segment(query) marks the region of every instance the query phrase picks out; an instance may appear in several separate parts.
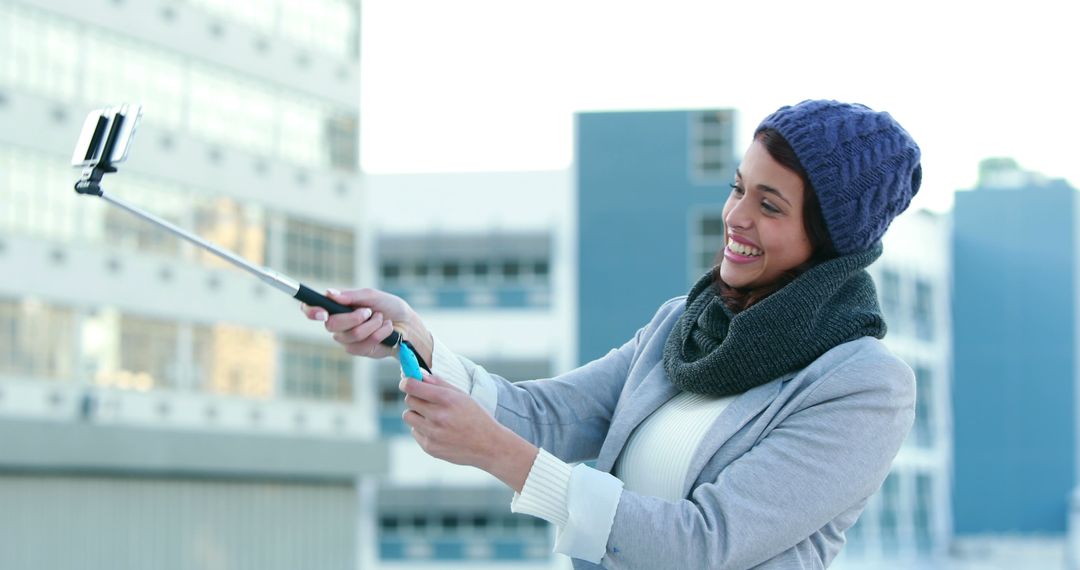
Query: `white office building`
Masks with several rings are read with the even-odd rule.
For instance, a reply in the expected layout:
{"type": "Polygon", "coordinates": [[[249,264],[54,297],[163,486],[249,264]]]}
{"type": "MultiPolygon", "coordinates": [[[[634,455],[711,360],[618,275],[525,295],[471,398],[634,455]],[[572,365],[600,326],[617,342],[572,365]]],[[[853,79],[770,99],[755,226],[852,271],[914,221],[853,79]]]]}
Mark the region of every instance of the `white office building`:
{"type": "Polygon", "coordinates": [[[68,162],[87,111],[125,101],[142,103],[146,110],[128,162],[104,179],[104,189],[260,263],[279,269],[315,287],[363,281],[358,215],[364,208],[358,168],[359,4],[350,0],[180,1],[2,0],[0,8],[0,508],[0,568],[371,568],[376,560],[374,518],[377,478],[387,471],[388,450],[378,437],[375,400],[361,368],[334,346],[320,325],[304,320],[294,300],[97,198],[76,195],[71,188],[78,175],[68,162]]]}
{"type": "Polygon", "coordinates": [[[949,216],[922,210],[911,210],[896,218],[885,235],[883,256],[870,267],[889,329],[885,341],[892,351],[908,363],[915,372],[917,400],[914,425],[880,491],[872,497],[860,519],[848,533],[848,545],[837,562],[837,568],[940,568],[946,566],[952,534],[951,503],[951,475],[952,439],[950,387],[952,345],[950,316],[951,264],[950,255],[951,221],[949,216]]]}

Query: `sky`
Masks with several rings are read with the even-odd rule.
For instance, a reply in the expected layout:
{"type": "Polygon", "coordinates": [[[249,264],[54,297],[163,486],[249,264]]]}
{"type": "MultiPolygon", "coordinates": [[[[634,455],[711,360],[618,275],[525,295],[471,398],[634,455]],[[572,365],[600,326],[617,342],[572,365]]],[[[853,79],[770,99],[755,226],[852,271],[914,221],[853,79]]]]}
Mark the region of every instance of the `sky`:
{"type": "Polygon", "coordinates": [[[857,102],[891,113],[913,136],[923,151],[924,183],[912,206],[944,211],[951,207],[954,191],[974,187],[981,158],[1011,156],[1024,168],[1080,185],[1080,159],[1073,135],[1079,132],[1080,43],[1075,40],[1076,10],[1064,2],[854,1],[847,0],[740,2],[689,0],[638,1],[630,0],[363,0],[361,40],[361,165],[369,173],[541,170],[569,168],[573,159],[573,114],[580,111],[733,108],[738,111],[736,146],[742,153],[759,121],[778,107],[812,97],[857,102]]]}

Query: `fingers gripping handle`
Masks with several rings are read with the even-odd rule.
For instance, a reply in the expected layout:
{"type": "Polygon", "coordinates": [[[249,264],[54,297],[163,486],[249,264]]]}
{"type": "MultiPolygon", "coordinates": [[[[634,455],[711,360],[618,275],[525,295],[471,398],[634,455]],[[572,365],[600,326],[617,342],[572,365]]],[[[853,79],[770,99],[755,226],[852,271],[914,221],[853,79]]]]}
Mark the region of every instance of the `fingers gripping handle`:
{"type": "MultiPolygon", "coordinates": [[[[308,305],[321,307],[325,309],[331,314],[351,313],[355,308],[343,305],[336,302],[323,295],[318,293],[302,284],[300,284],[299,289],[294,298],[308,305]]],[[[391,334],[381,341],[381,344],[392,347],[398,344],[400,335],[397,331],[392,331],[391,334]]]]}

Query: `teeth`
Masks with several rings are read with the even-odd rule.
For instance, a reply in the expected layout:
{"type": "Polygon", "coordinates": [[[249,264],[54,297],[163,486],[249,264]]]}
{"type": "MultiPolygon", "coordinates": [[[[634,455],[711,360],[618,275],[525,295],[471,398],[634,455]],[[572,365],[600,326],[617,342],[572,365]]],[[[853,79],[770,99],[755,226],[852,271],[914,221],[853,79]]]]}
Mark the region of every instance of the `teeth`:
{"type": "Polygon", "coordinates": [[[741,255],[748,256],[759,256],[763,254],[763,251],[748,245],[729,239],[728,248],[741,255]]]}

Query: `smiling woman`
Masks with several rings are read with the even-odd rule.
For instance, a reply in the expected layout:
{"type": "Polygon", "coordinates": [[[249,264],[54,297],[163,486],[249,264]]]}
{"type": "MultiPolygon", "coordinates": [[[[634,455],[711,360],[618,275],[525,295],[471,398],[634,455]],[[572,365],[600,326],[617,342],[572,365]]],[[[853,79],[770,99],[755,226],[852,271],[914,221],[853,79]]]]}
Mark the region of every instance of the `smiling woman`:
{"type": "Polygon", "coordinates": [[[779,109],[760,124],[742,162],[723,215],[725,242],[718,266],[699,279],[686,296],[668,300],[636,335],[598,360],[551,379],[512,383],[453,353],[430,334],[419,315],[398,297],[368,289],[331,294],[334,301],[359,310],[327,317],[319,308],[306,311],[355,355],[382,340],[372,332],[385,318],[414,340],[433,370],[419,383],[403,377],[399,387],[406,394],[403,418],[423,450],[439,459],[482,468],[517,492],[510,508],[557,525],[555,550],[574,559],[575,568],[822,568],[832,563],[868,500],[881,485],[914,419],[915,389],[912,370],[884,346],[885,324],[867,267],[883,253],[880,240],[893,218],[906,209],[921,184],[920,148],[890,115],[859,105],[817,100],[779,109]]]}

